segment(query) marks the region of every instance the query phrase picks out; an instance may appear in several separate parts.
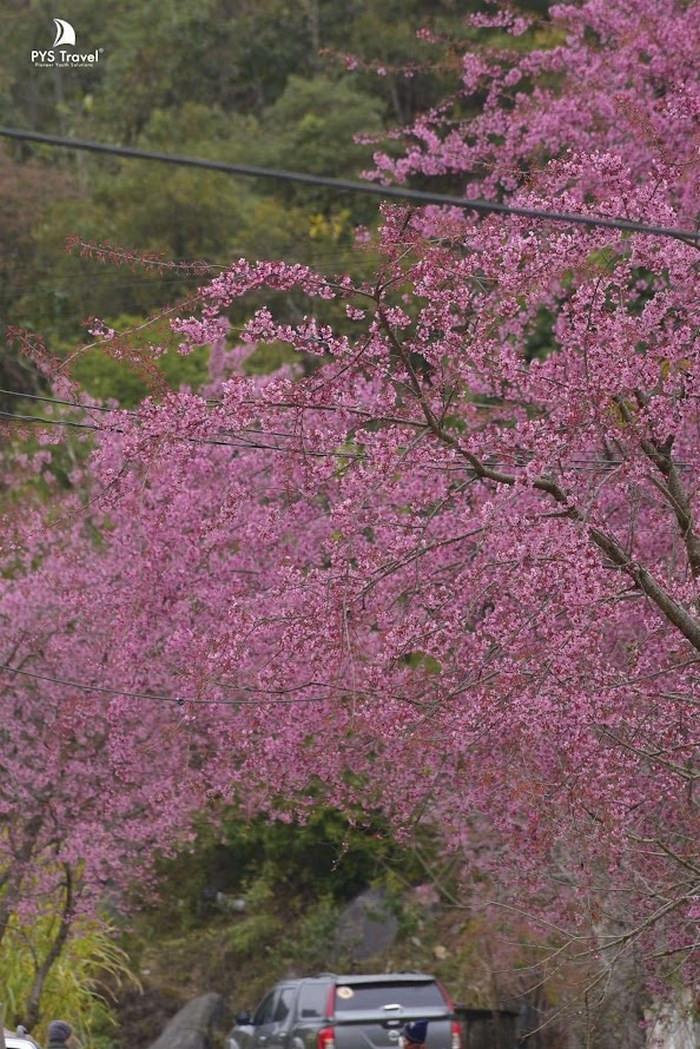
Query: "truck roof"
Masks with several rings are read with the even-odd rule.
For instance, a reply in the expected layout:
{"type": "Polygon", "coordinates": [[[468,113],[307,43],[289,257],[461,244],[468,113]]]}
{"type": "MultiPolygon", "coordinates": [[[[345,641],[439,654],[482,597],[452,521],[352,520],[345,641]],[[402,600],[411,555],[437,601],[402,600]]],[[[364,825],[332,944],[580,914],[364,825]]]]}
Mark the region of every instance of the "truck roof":
{"type": "Polygon", "coordinates": [[[344,985],[382,983],[392,982],[409,983],[413,982],[420,983],[435,981],[435,975],[415,972],[391,972],[376,974],[362,974],[358,973],[350,974],[320,973],[318,978],[328,978],[344,985]]]}

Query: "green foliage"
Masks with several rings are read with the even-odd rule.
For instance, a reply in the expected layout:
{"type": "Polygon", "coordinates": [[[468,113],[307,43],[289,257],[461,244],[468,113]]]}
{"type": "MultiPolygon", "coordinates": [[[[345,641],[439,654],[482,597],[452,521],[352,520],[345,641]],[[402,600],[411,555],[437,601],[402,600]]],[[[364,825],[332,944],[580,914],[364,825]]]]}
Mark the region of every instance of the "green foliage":
{"type": "Polygon", "coordinates": [[[105,355],[98,350],[92,350],[78,360],[72,369],[72,375],[90,395],[101,400],[116,400],[122,407],[131,408],[138,404],[148,394],[148,387],[144,380],[121,362],[105,355]]]}
{"type": "Polygon", "coordinates": [[[534,359],[544,360],[556,347],[553,327],[554,323],[554,314],[549,310],[541,306],[531,325],[530,331],[525,344],[525,357],[528,362],[534,359]]]}
{"type": "Polygon", "coordinates": [[[323,965],[328,955],[328,949],[333,943],[339,916],[339,907],[331,897],[323,896],[306,911],[293,933],[282,946],[282,952],[289,960],[303,971],[310,972],[323,965]]]}
{"type": "MultiPolygon", "coordinates": [[[[414,32],[427,19],[460,32],[461,13],[452,0],[433,0],[429,11],[417,0],[408,3],[340,0],[239,0],[171,0],[159,5],[135,5],[125,0],[106,0],[98,9],[86,0],[73,0],[68,14],[85,47],[104,47],[99,64],[87,71],[26,69],[30,48],[50,46],[53,14],[42,5],[0,10],[0,27],[5,45],[0,60],[0,116],[9,124],[187,154],[355,177],[371,163],[372,147],[354,142],[357,131],[380,132],[400,114],[406,120],[445,90],[440,77],[421,74],[411,79],[344,73],[338,60],[320,58],[319,49],[352,50],[372,60],[400,63],[432,56],[414,32]]],[[[1,166],[0,243],[12,245],[0,302],[6,320],[39,331],[51,341],[80,338],[83,318],[129,315],[143,319],[163,305],[183,299],[202,281],[170,273],[103,266],[90,259],[64,255],[67,235],[178,259],[204,258],[218,265],[240,256],[286,258],[333,272],[348,269],[364,276],[372,260],[351,250],[354,225],[374,222],[376,201],[214,173],[33,146],[7,146],[7,160],[1,166]]],[[[117,390],[120,401],[131,404],[143,391],[133,378],[117,379],[112,363],[91,369],[94,389],[117,390]]],[[[24,375],[16,353],[4,362],[10,387],[29,389],[35,377],[24,375]]],[[[299,314],[299,299],[291,294],[285,306],[291,317],[299,314]]],[[[320,320],[338,307],[319,303],[320,320]]]]}
{"type": "Polygon", "coordinates": [[[422,668],[426,672],[432,674],[440,673],[442,668],[440,662],[428,653],[417,650],[406,654],[404,660],[408,666],[414,669],[422,668]]]}
{"type": "MultiPolygon", "coordinates": [[[[354,143],[354,136],[359,132],[378,132],[381,128],[382,103],[359,89],[348,77],[338,81],[322,74],[308,80],[296,75],[291,76],[283,93],[261,118],[262,138],[259,154],[262,163],[289,169],[298,169],[335,177],[356,177],[362,168],[369,165],[371,154],[369,147],[354,143]]],[[[319,207],[327,209],[341,200],[336,193],[289,184],[281,187],[275,186],[272,191],[309,208],[319,207]]],[[[376,202],[349,197],[347,203],[356,221],[370,221],[376,210],[376,202]]]]}
{"type": "MultiPolygon", "coordinates": [[[[88,194],[58,198],[47,220],[32,230],[36,280],[17,294],[14,309],[17,322],[52,333],[61,341],[78,335],[76,321],[89,315],[106,319],[121,313],[143,318],[163,304],[185,299],[203,280],[199,277],[137,266],[117,268],[82,257],[64,255],[64,241],[73,232],[89,243],[110,243],[138,254],[157,253],[168,259],[205,259],[214,266],[226,265],[233,257],[283,257],[331,270],[367,268],[367,256],[352,252],[352,233],[357,222],[369,222],[377,206],[366,199],[344,200],[335,195],[237,179],[219,173],[104,158],[88,158],[91,172],[88,194]]],[[[354,145],[351,134],[359,127],[380,127],[379,103],[350,83],[319,76],[307,82],[296,76],[276,103],[258,119],[225,113],[218,107],[189,102],[178,108],[153,110],[137,141],[144,147],[220,159],[294,167],[353,176],[370,161],[370,147],[354,145]]],[[[130,380],[129,397],[136,392],[130,380]]]]}
{"type": "MultiPolygon", "coordinates": [[[[32,1034],[41,1042],[45,1040],[47,1022],[53,1017],[67,1017],[76,1029],[83,1045],[97,1049],[109,1049],[115,1022],[110,1003],[103,991],[106,980],[115,988],[128,983],[137,985],[128,957],[115,940],[116,930],[107,922],[77,922],[61,955],[49,972],[42,998],[42,1023],[32,1034]]],[[[5,1002],[6,1016],[16,1023],[22,1022],[24,1007],[31,989],[37,964],[47,955],[56,932],[54,917],[46,915],[29,922],[21,922],[15,915],[11,921],[2,944],[2,968],[0,972],[0,999],[5,1002]]]]}
{"type": "Polygon", "coordinates": [[[245,371],[249,374],[266,374],[276,370],[284,364],[299,363],[299,355],[290,345],[277,342],[260,345],[245,362],[245,371]]]}
{"type": "Polygon", "coordinates": [[[321,3],[301,4],[283,0],[242,0],[233,7],[228,0],[172,0],[156,6],[112,2],[102,6],[103,14],[111,13],[112,17],[104,19],[112,31],[112,43],[103,81],[96,96],[95,115],[102,123],[122,129],[122,137],[132,139],[144,127],[153,106],[167,107],[188,99],[207,105],[222,104],[227,110],[254,112],[275,101],[293,70],[311,74],[317,66],[313,22],[316,12],[328,25],[351,9],[346,0],[327,0],[321,3]]]}
{"type": "MultiPolygon", "coordinates": [[[[95,348],[78,356],[71,368],[71,376],[91,395],[102,400],[114,399],[123,407],[133,407],[152,391],[149,378],[140,371],[138,364],[109,356],[104,348],[95,348]]],[[[201,347],[186,355],[180,354],[177,348],[181,338],[172,333],[165,319],[161,319],[143,331],[136,331],[133,336],[127,336],[125,341],[139,348],[147,341],[165,350],[155,361],[156,369],[169,388],[176,389],[186,386],[198,389],[207,379],[208,348],[201,347]]],[[[118,332],[128,332],[140,326],[140,318],[123,315],[112,319],[106,318],[107,323],[118,332]]]]}
{"type": "Polygon", "coordinates": [[[325,898],[335,904],[342,904],[372,884],[384,879],[389,867],[400,865],[404,880],[420,880],[421,871],[410,851],[402,848],[393,841],[385,821],[367,815],[352,825],[339,811],[320,805],[310,813],[307,823],[271,821],[261,817],[245,823],[235,811],[226,812],[216,824],[202,818],[194,844],[174,858],[162,860],[159,865],[159,897],[149,909],[150,918],[159,928],[186,929],[200,926],[219,913],[213,899],[217,892],[247,898],[250,914],[262,903],[259,893],[268,891],[301,913],[311,903],[325,898]]]}
{"type": "Polygon", "coordinates": [[[231,926],[228,941],[228,945],[233,952],[237,961],[246,961],[262,952],[269,955],[272,942],[280,936],[283,926],[280,918],[273,914],[264,912],[258,914],[254,914],[231,926]]]}

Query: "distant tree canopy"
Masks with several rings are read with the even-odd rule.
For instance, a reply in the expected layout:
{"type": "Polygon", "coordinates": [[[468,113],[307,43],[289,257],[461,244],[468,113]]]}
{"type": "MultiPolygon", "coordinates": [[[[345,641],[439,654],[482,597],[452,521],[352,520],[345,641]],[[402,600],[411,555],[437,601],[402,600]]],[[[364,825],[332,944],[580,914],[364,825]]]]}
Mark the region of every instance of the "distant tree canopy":
{"type": "MultiPolygon", "coordinates": [[[[5,45],[0,56],[0,122],[9,125],[103,141],[354,178],[371,165],[373,144],[353,141],[359,131],[381,139],[385,130],[406,124],[445,95],[466,42],[478,39],[464,16],[485,6],[480,0],[302,0],[177,0],[147,5],[111,0],[97,6],[85,0],[73,0],[65,14],[76,28],[80,45],[105,49],[95,69],[35,69],[28,64],[31,48],[51,46],[53,10],[45,2],[26,8],[14,0],[0,10],[0,29],[5,45]],[[437,46],[418,39],[417,30],[428,24],[440,37],[437,46]],[[357,65],[343,60],[349,54],[360,56],[357,65]]],[[[362,268],[364,261],[351,251],[354,227],[373,221],[377,204],[366,198],[231,178],[219,174],[6,142],[0,146],[0,242],[13,247],[1,256],[0,322],[40,331],[57,347],[80,338],[86,317],[147,316],[157,305],[176,301],[195,289],[196,281],[173,273],[106,271],[94,261],[64,254],[67,235],[180,259],[201,257],[218,264],[243,254],[301,261],[329,271],[362,268]]],[[[17,352],[6,345],[0,377],[5,388],[32,390],[39,380],[17,352]]],[[[548,4],[535,0],[525,7],[543,11],[548,4]]],[[[95,386],[105,393],[104,373],[95,386]]]]}

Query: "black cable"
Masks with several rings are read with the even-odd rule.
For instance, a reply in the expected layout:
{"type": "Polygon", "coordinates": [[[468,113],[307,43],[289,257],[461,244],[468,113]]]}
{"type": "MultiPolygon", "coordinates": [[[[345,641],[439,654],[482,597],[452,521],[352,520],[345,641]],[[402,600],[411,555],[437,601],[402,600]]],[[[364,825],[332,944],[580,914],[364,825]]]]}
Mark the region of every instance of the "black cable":
{"type": "Polygon", "coordinates": [[[98,430],[110,432],[123,432],[123,430],[116,428],[109,428],[97,426],[96,424],[82,423],[76,421],[64,419],[54,419],[38,416],[7,412],[0,409],[0,417],[25,422],[29,422],[71,427],[76,428],[98,430]]]}
{"type": "MultiPolygon", "coordinates": [[[[260,443],[234,433],[235,441],[199,437],[174,433],[160,435],[168,438],[195,444],[229,447],[238,450],[260,449],[307,457],[358,460],[362,456],[340,451],[321,451],[303,448],[285,447],[280,445],[260,443]]],[[[11,412],[0,410],[0,418],[29,423],[69,427],[108,433],[124,433],[123,428],[116,426],[100,426],[94,423],[83,423],[73,420],[52,418],[11,412]]],[[[106,411],[119,411],[122,409],[102,409],[106,411]]],[[[260,436],[267,436],[266,431],[260,431],[260,436]]],[[[90,406],[82,406],[87,412],[90,406]]]]}
{"type": "Polygon", "coordinates": [[[2,388],[0,388],[0,395],[13,396],[22,399],[32,400],[64,406],[80,408],[85,411],[116,412],[121,412],[128,415],[138,415],[135,411],[120,407],[112,407],[101,405],[90,405],[83,402],[63,399],[2,388]]]}
{"type": "MultiPolygon", "coordinates": [[[[314,697],[293,699],[289,698],[234,699],[198,699],[181,697],[164,694],[133,691],[92,684],[24,670],[0,663],[0,672],[5,672],[55,684],[71,687],[88,692],[94,692],[143,700],[171,703],[180,706],[188,705],[225,706],[237,707],[242,706],[259,706],[263,704],[290,705],[300,705],[310,703],[326,702],[330,697],[314,697]]],[[[294,691],[294,689],[265,691],[242,686],[243,692],[257,692],[263,697],[270,695],[277,695],[282,691],[294,691]]],[[[313,682],[309,682],[305,687],[320,687],[353,694],[356,690],[346,689],[313,682]]],[[[368,695],[361,690],[358,695],[368,695]]]]}
{"type": "MultiPolygon", "coordinates": [[[[243,435],[249,434],[264,437],[289,437],[294,435],[278,431],[247,429],[238,432],[226,432],[225,435],[234,437],[237,443],[209,438],[197,437],[175,433],[168,435],[175,439],[193,443],[210,444],[241,449],[260,449],[320,457],[346,458],[355,460],[361,457],[340,451],[322,452],[306,449],[291,448],[280,445],[260,444],[243,435]]],[[[0,388],[0,395],[6,395],[63,406],[79,408],[87,412],[93,410],[108,413],[119,413],[137,418],[139,413],[130,409],[97,405],[88,405],[84,403],[0,388]]],[[[111,433],[125,433],[120,427],[103,427],[93,423],[82,423],[65,419],[58,419],[0,411],[0,417],[23,421],[82,428],[111,433]]],[[[568,465],[578,472],[595,471],[602,467],[615,468],[623,464],[624,460],[611,460],[601,457],[572,459],[568,465]]],[[[510,461],[490,460],[488,465],[502,467],[513,465],[510,461]]],[[[693,465],[688,461],[674,460],[674,465],[687,470],[693,465]]],[[[207,403],[211,408],[222,402],[212,401],[207,403]]],[[[412,424],[412,420],[396,420],[405,423],[412,424]]],[[[460,467],[459,472],[466,468],[460,467]]]]}
{"type": "Polygon", "coordinates": [[[485,214],[507,214],[534,219],[581,225],[593,228],[617,229],[621,231],[667,237],[700,243],[700,231],[658,226],[616,217],[594,216],[524,207],[496,202],[380,185],[280,169],[275,169],[246,164],[239,164],[101,143],[0,126],[0,136],[17,140],[136,159],[152,160],[176,165],[201,168],[239,176],[272,179],[328,188],[341,192],[359,193],[421,204],[446,205],[485,214]]]}

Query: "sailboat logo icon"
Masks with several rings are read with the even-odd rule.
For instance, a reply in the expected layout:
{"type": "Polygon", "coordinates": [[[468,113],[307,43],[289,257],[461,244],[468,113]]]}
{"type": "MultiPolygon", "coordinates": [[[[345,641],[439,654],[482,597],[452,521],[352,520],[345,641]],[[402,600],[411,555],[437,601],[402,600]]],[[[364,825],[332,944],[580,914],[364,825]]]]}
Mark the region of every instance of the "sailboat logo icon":
{"type": "Polygon", "coordinates": [[[76,49],[76,32],[72,24],[64,19],[54,18],[53,22],[55,26],[55,39],[51,48],[44,49],[32,48],[30,55],[31,63],[36,68],[46,68],[85,69],[93,67],[98,64],[104,51],[104,47],[94,47],[89,51],[83,52],[76,49]],[[69,49],[64,45],[70,45],[69,49]]]}
{"type": "Polygon", "coordinates": [[[56,28],[56,37],[53,46],[66,45],[76,45],[76,34],[72,25],[63,19],[53,18],[56,28]]]}

